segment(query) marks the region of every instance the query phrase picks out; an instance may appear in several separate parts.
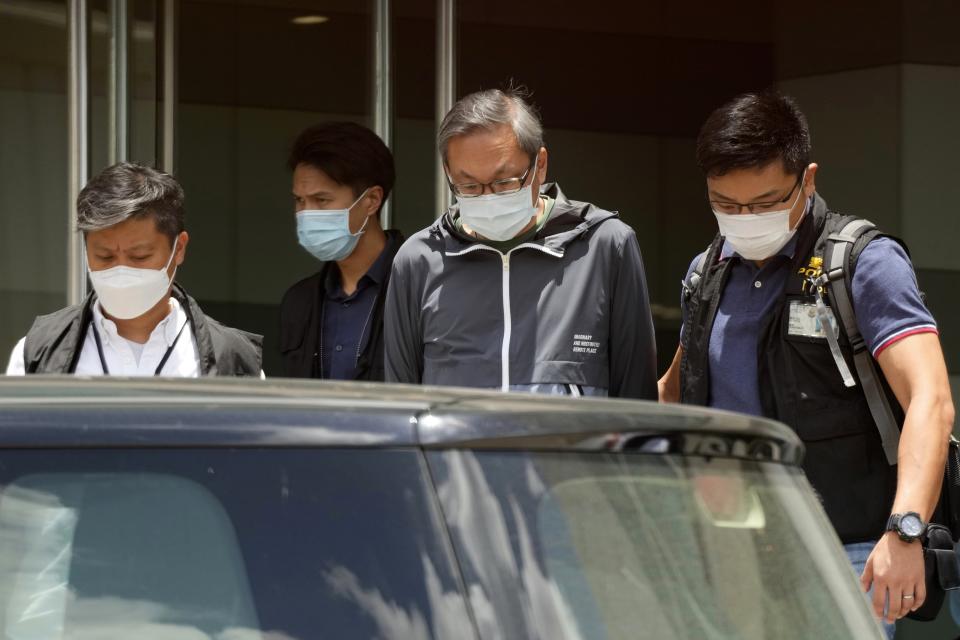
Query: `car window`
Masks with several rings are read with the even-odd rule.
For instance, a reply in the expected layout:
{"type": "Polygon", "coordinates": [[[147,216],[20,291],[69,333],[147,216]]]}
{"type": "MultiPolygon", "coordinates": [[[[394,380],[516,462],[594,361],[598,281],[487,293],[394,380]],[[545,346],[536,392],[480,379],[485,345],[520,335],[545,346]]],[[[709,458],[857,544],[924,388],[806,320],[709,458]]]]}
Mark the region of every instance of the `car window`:
{"type": "Polygon", "coordinates": [[[781,465],[720,459],[705,460],[664,455],[484,452],[431,452],[429,459],[483,638],[520,637],[562,639],[713,638],[717,639],[870,638],[879,632],[860,594],[851,568],[801,473],[781,465]]]}
{"type": "Polygon", "coordinates": [[[0,626],[9,638],[58,638],[155,636],[189,638],[197,630],[210,636],[227,629],[258,629],[258,623],[234,529],[219,502],[198,483],[176,477],[154,474],[52,473],[23,476],[5,488],[0,504],[0,576],[0,598],[8,605],[0,611],[0,626]]]}
{"type": "Polygon", "coordinates": [[[419,452],[309,449],[3,451],[0,472],[0,637],[22,640],[126,639],[299,640],[318,638],[408,638],[461,637],[471,627],[443,540],[419,452]]]}

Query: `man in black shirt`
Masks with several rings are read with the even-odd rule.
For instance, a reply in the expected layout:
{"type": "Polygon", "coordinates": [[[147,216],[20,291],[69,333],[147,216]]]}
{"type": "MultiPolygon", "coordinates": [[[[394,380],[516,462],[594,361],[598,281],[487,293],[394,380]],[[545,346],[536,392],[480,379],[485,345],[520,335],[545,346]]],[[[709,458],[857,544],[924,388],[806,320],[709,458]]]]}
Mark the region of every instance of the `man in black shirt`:
{"type": "Polygon", "coordinates": [[[319,124],[302,132],[295,142],[288,163],[291,172],[299,244],[321,262],[319,271],[289,288],[282,299],[280,340],[285,376],[309,378],[383,380],[383,304],[393,258],[403,239],[397,231],[384,231],[378,218],[395,180],[393,157],[384,143],[370,130],[349,121],[319,124]]]}

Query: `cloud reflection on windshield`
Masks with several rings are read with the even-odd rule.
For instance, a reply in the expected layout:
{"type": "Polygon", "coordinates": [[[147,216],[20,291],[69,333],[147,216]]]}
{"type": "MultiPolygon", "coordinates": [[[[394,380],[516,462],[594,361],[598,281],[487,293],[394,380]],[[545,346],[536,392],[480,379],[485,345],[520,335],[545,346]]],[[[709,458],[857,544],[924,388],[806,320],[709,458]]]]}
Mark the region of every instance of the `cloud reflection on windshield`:
{"type": "Polygon", "coordinates": [[[379,638],[402,640],[429,640],[433,638],[456,638],[464,636],[464,625],[470,622],[462,599],[458,591],[444,591],[437,571],[427,553],[421,550],[421,559],[424,571],[424,577],[430,611],[426,613],[415,608],[407,609],[393,601],[389,601],[377,588],[364,586],[353,572],[342,566],[336,566],[324,573],[325,580],[337,595],[351,601],[370,616],[377,628],[379,638]],[[428,622],[428,616],[435,632],[431,633],[431,626],[428,622]]]}
{"type": "MultiPolygon", "coordinates": [[[[573,614],[555,582],[540,563],[529,520],[536,518],[536,513],[526,513],[512,493],[506,499],[514,525],[517,547],[516,553],[510,539],[510,526],[496,494],[491,488],[475,455],[470,452],[451,451],[443,454],[449,476],[437,487],[441,503],[455,538],[462,542],[457,546],[468,575],[472,572],[479,579],[467,583],[482,638],[506,638],[522,629],[531,637],[540,637],[552,640],[578,640],[582,637],[573,614]]],[[[516,482],[518,491],[525,485],[536,500],[544,492],[544,486],[536,469],[528,458],[524,464],[522,483],[516,482]]]]}

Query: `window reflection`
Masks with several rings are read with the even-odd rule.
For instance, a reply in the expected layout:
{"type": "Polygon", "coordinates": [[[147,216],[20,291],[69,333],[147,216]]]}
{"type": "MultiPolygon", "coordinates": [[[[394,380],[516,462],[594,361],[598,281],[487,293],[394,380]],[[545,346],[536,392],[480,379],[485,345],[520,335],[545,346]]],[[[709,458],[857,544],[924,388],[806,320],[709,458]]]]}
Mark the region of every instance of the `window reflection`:
{"type": "Polygon", "coordinates": [[[67,60],[66,5],[65,0],[3,0],[0,4],[0,310],[0,366],[5,368],[9,352],[38,315],[52,312],[65,304],[67,204],[67,60]]]}
{"type": "Polygon", "coordinates": [[[152,474],[63,474],[27,475],[5,489],[0,503],[1,563],[11,570],[0,582],[7,595],[5,627],[10,638],[215,637],[229,628],[259,628],[236,535],[223,509],[208,491],[191,481],[152,474]]]}
{"type": "Polygon", "coordinates": [[[750,638],[869,637],[875,626],[849,573],[847,560],[824,530],[827,521],[810,510],[806,487],[793,472],[778,466],[717,459],[708,461],[669,456],[455,451],[431,454],[438,492],[484,638],[513,637],[652,639],[683,637],[750,638]]]}
{"type": "Polygon", "coordinates": [[[294,138],[303,128],[323,121],[348,120],[371,127],[372,83],[372,10],[370,1],[303,0],[285,5],[265,1],[229,0],[184,0],[180,3],[176,171],[185,190],[192,255],[178,276],[207,313],[229,325],[264,335],[264,369],[268,375],[280,373],[277,309],[282,294],[292,284],[318,271],[318,263],[297,245],[294,212],[290,202],[291,178],[285,162],[294,138]],[[305,16],[324,16],[325,21],[294,22],[305,16]]]}
{"type": "Polygon", "coordinates": [[[476,455],[468,452],[451,452],[445,455],[443,470],[447,479],[439,484],[438,491],[445,515],[454,535],[482,638],[511,637],[522,630],[539,637],[574,640],[582,637],[575,618],[552,577],[547,576],[536,531],[530,532],[529,516],[546,488],[529,459],[501,469],[502,473],[492,475],[482,468],[476,455]],[[509,490],[512,485],[522,490],[516,492],[509,490]]]}
{"type": "Polygon", "coordinates": [[[19,451],[6,453],[0,478],[0,636],[18,640],[154,638],[233,640],[303,640],[321,637],[398,640],[460,637],[470,621],[447,556],[416,452],[336,450],[238,451],[53,452],[19,451]]]}

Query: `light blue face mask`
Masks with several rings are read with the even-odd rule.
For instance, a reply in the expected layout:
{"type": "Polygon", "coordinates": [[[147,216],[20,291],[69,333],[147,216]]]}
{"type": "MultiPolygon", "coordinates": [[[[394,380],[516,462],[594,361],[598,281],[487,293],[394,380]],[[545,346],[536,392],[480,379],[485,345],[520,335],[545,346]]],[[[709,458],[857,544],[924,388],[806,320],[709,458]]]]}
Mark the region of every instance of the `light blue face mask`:
{"type": "Polygon", "coordinates": [[[369,189],[364,191],[348,209],[304,210],[296,213],[298,241],[300,245],[320,261],[337,261],[345,259],[353,252],[370,218],[368,215],[359,231],[355,234],[351,233],[349,227],[349,212],[366,194],[369,189]]]}

